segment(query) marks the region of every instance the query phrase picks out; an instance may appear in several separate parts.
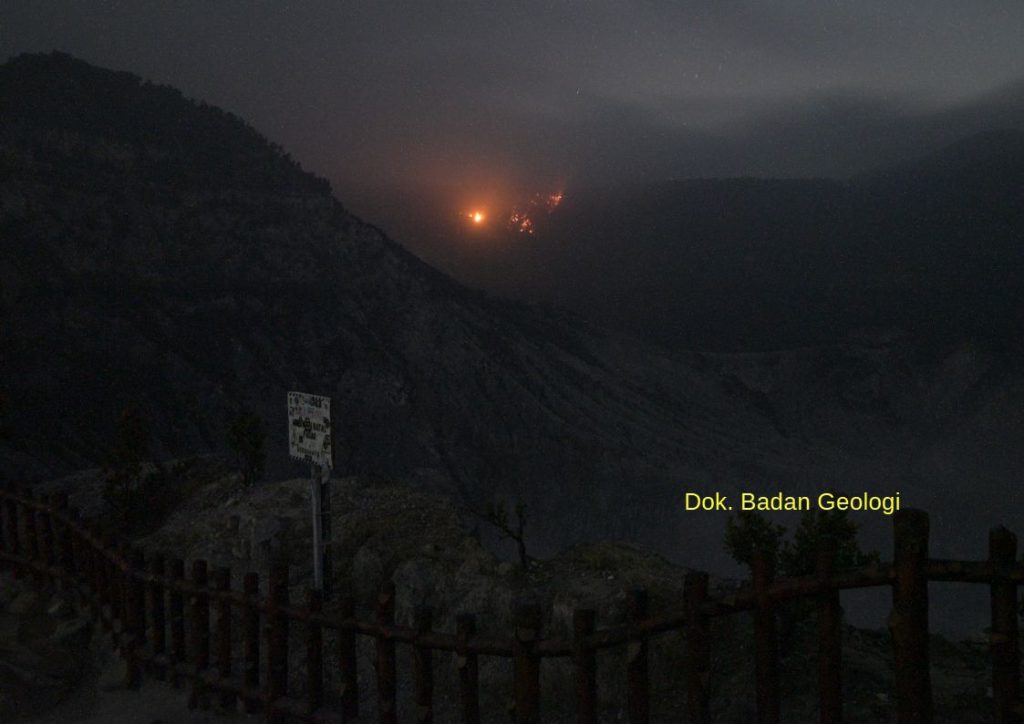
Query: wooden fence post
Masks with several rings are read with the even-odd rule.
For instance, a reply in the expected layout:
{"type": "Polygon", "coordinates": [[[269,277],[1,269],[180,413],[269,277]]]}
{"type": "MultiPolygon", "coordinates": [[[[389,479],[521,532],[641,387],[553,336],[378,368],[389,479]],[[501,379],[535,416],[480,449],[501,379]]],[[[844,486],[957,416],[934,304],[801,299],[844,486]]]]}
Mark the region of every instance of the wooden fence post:
{"type": "MultiPolygon", "coordinates": [[[[14,555],[13,544],[15,530],[12,526],[8,510],[9,499],[4,496],[2,490],[0,490],[0,552],[14,555]]],[[[0,570],[10,570],[13,572],[16,568],[14,561],[6,560],[0,562],[0,570]]]]}
{"type": "MultiPolygon", "coordinates": [[[[26,542],[26,552],[31,570],[31,577],[37,587],[41,587],[42,581],[42,576],[35,567],[39,563],[40,555],[36,512],[34,508],[29,505],[23,507],[23,513],[26,542]]],[[[29,498],[31,503],[35,502],[33,497],[26,490],[25,497],[29,498]]]]}
{"type": "Polygon", "coordinates": [[[763,551],[755,551],[752,563],[752,579],[755,596],[757,601],[754,613],[755,641],[755,668],[758,720],[761,724],[777,724],[780,720],[780,694],[778,640],[775,612],[768,591],[774,576],[774,561],[763,551]]]}
{"type": "Polygon", "coordinates": [[[594,633],[596,622],[596,611],[592,609],[576,609],[573,613],[573,630],[574,652],[573,656],[575,677],[577,723],[582,724],[593,724],[597,723],[596,650],[586,644],[586,638],[594,633]]]}
{"type": "Polygon", "coordinates": [[[118,541],[114,548],[114,552],[110,564],[113,596],[112,609],[112,616],[115,636],[120,636],[123,643],[127,624],[126,611],[127,579],[126,567],[122,569],[122,565],[127,559],[127,550],[123,541],[118,541]]]}
{"type": "Polygon", "coordinates": [[[60,569],[61,583],[61,589],[65,594],[68,604],[73,606],[75,602],[75,586],[73,582],[78,577],[78,571],[74,563],[74,547],[72,543],[72,531],[71,524],[73,511],[69,507],[69,499],[66,491],[54,495],[54,505],[60,517],[53,518],[55,529],[55,565],[60,569]]]}
{"type": "Polygon", "coordinates": [[[288,668],[289,621],[284,609],[288,606],[289,596],[288,582],[289,578],[287,563],[276,562],[272,565],[269,590],[270,600],[267,655],[268,653],[268,706],[271,719],[275,718],[273,710],[276,701],[287,696],[288,668]]]}
{"type": "Polygon", "coordinates": [[[124,617],[122,629],[127,634],[126,638],[130,646],[135,637],[136,613],[136,595],[137,591],[133,565],[136,554],[134,548],[126,543],[123,547],[123,564],[124,568],[122,577],[123,593],[123,611],[124,617]]]}
{"type": "MultiPolygon", "coordinates": [[[[354,630],[342,624],[338,629],[338,661],[341,680],[341,694],[342,722],[350,722],[357,718],[359,713],[358,677],[356,651],[356,638],[354,630]]],[[[342,622],[355,623],[355,599],[350,595],[345,595],[340,602],[340,617],[342,622]]]]}
{"type": "MultiPolygon", "coordinates": [[[[842,721],[842,622],[839,590],[830,588],[819,594],[817,606],[819,702],[819,721],[823,724],[842,721]]],[[[816,562],[817,576],[820,581],[830,583],[834,573],[838,542],[832,537],[825,537],[820,540],[816,562]]]]}
{"type": "Polygon", "coordinates": [[[1018,602],[1017,585],[1009,577],[1016,560],[1017,548],[1017,537],[1004,527],[996,527],[989,532],[989,557],[994,567],[996,576],[991,586],[991,610],[992,620],[990,643],[993,671],[993,695],[994,719],[997,724],[1017,723],[1020,719],[1014,710],[1020,691],[1020,658],[1018,624],[1018,602]]]}
{"type": "MultiPolygon", "coordinates": [[[[166,574],[166,563],[163,555],[157,554],[150,560],[150,573],[153,579],[148,588],[148,606],[152,628],[153,653],[158,657],[166,655],[166,622],[164,593],[165,589],[164,579],[166,574]]],[[[156,667],[157,675],[162,679],[165,673],[161,667],[156,667]]]]}
{"type": "MultiPolygon", "coordinates": [[[[416,721],[422,724],[430,724],[433,720],[433,689],[434,683],[432,653],[429,647],[415,645],[413,649],[413,666],[416,707],[416,721]]],[[[432,627],[433,611],[429,606],[418,606],[414,612],[413,626],[417,633],[421,635],[429,633],[432,627]]]]}
{"type": "Polygon", "coordinates": [[[707,573],[695,571],[687,572],[684,582],[684,603],[686,612],[687,662],[686,669],[688,721],[692,724],[707,724],[710,720],[710,705],[708,693],[708,686],[710,671],[710,643],[709,620],[703,608],[708,598],[709,582],[707,573]]]}
{"type": "Polygon", "coordinates": [[[323,704],[323,645],[322,624],[315,618],[321,615],[323,604],[323,591],[316,589],[307,589],[306,609],[311,618],[307,621],[306,639],[307,659],[307,710],[311,714],[317,711],[323,704]]]}
{"type": "Polygon", "coordinates": [[[890,621],[894,650],[894,664],[898,722],[902,724],[914,722],[928,723],[933,720],[933,713],[929,666],[928,594],[926,568],[928,553],[929,519],[925,512],[912,509],[903,509],[894,514],[894,557],[893,608],[890,621]]]}
{"type": "Polygon", "coordinates": [[[90,605],[96,618],[102,625],[103,621],[103,604],[104,590],[103,586],[105,578],[101,557],[98,549],[99,545],[98,530],[92,522],[85,523],[88,539],[88,545],[86,553],[90,578],[90,605]]]}
{"type": "Polygon", "coordinates": [[[72,586],[74,593],[72,597],[76,602],[77,607],[81,610],[88,608],[87,590],[91,582],[90,560],[88,553],[88,543],[80,536],[79,528],[81,524],[80,513],[76,508],[69,508],[67,512],[69,524],[66,530],[64,560],[73,582],[72,586]]]}
{"type": "MultiPolygon", "coordinates": [[[[216,643],[217,675],[220,682],[225,684],[230,683],[232,668],[232,644],[231,603],[227,596],[230,592],[230,583],[231,573],[228,567],[216,567],[213,574],[215,592],[219,594],[216,598],[215,606],[216,618],[215,623],[217,635],[216,643]]],[[[222,690],[220,696],[220,707],[229,710],[234,710],[236,702],[235,694],[229,691],[222,690]]]]}
{"type": "Polygon", "coordinates": [[[176,558],[171,561],[171,584],[169,596],[171,639],[172,682],[176,686],[180,684],[180,678],[181,668],[186,660],[185,633],[184,598],[183,588],[185,576],[184,560],[176,558]]]}
{"type": "Polygon", "coordinates": [[[120,597],[118,593],[121,589],[117,572],[117,567],[112,559],[114,548],[113,538],[108,530],[103,530],[99,548],[99,560],[103,573],[103,600],[106,617],[105,625],[107,630],[112,632],[116,631],[116,626],[120,597]]]}
{"type": "MultiPolygon", "coordinates": [[[[5,512],[6,504],[6,499],[2,494],[2,490],[0,490],[0,554],[5,554],[10,552],[8,538],[8,525],[5,512]]],[[[0,570],[4,570],[13,564],[9,562],[0,555],[0,570]]]]}
{"type": "MultiPolygon", "coordinates": [[[[647,639],[639,637],[627,643],[627,706],[630,724],[648,724],[650,716],[649,655],[647,639]]],[[[629,623],[636,628],[646,617],[648,612],[648,593],[644,590],[634,590],[629,593],[627,600],[627,614],[629,623]]]]}
{"type": "Polygon", "coordinates": [[[476,634],[476,626],[474,614],[463,613],[458,615],[456,619],[456,634],[459,641],[459,649],[456,655],[456,664],[458,669],[460,713],[463,724],[479,724],[480,719],[479,704],[479,679],[478,658],[476,654],[471,652],[468,647],[470,641],[476,634]]]}
{"type": "Polygon", "coordinates": [[[93,608],[95,579],[92,546],[89,537],[90,531],[86,523],[81,517],[79,510],[72,508],[71,517],[76,526],[72,538],[73,559],[79,586],[80,599],[83,608],[95,613],[93,608]]]}
{"type": "Polygon", "coordinates": [[[105,560],[100,550],[101,539],[98,529],[92,524],[88,524],[87,528],[90,536],[88,551],[89,567],[91,576],[92,590],[91,603],[95,616],[105,627],[106,623],[104,612],[105,600],[107,596],[105,560]]]}
{"type": "Polygon", "coordinates": [[[378,697],[378,719],[381,724],[393,724],[397,721],[396,702],[396,673],[395,642],[384,634],[384,629],[391,627],[394,623],[395,591],[393,581],[384,581],[378,594],[376,609],[377,623],[381,630],[376,639],[376,666],[378,697]]]}
{"type": "MultiPolygon", "coordinates": [[[[244,687],[258,693],[260,683],[260,624],[259,601],[259,581],[258,574],[254,572],[247,572],[244,577],[243,584],[243,590],[245,602],[243,609],[242,628],[243,633],[244,687]]],[[[250,696],[246,696],[244,702],[244,710],[250,714],[257,712],[258,702],[250,696]]]]}
{"type": "Polygon", "coordinates": [[[92,592],[91,603],[96,619],[105,627],[104,609],[106,593],[105,587],[106,575],[103,558],[100,551],[101,540],[99,531],[94,523],[90,522],[86,524],[89,535],[88,555],[92,592]]]}
{"type": "Polygon", "coordinates": [[[42,496],[38,502],[43,506],[37,513],[37,518],[39,530],[39,541],[40,547],[39,562],[45,568],[41,579],[50,586],[56,586],[57,580],[50,571],[55,565],[53,525],[51,510],[52,496],[42,496]]]}
{"type": "Polygon", "coordinates": [[[192,695],[190,705],[204,708],[208,707],[208,697],[203,677],[206,673],[210,662],[210,638],[209,597],[205,590],[208,584],[208,564],[206,560],[193,560],[191,585],[197,590],[192,592],[191,603],[191,657],[195,672],[192,695]]]}
{"type": "MultiPolygon", "coordinates": [[[[127,639],[126,634],[128,630],[128,599],[130,595],[128,583],[128,545],[123,541],[118,541],[115,550],[114,556],[111,562],[111,569],[114,575],[114,609],[115,633],[121,635],[122,645],[127,639]]],[[[120,647],[124,651],[124,644],[120,647]]]]}
{"type": "Polygon", "coordinates": [[[144,649],[148,645],[146,619],[146,584],[143,578],[147,574],[145,552],[141,549],[135,549],[131,559],[131,566],[129,571],[132,590],[132,603],[135,613],[132,620],[134,638],[144,649]]]}
{"type": "Polygon", "coordinates": [[[521,605],[515,610],[514,617],[515,634],[513,642],[514,690],[514,719],[517,724],[540,724],[540,658],[535,651],[536,642],[540,639],[542,623],[542,613],[540,607],[535,605],[521,605]]]}
{"type": "MultiPolygon", "coordinates": [[[[22,553],[21,538],[18,521],[18,503],[13,499],[9,498],[4,501],[4,509],[6,517],[6,531],[7,549],[10,554],[15,557],[20,557],[22,553]]],[[[17,562],[12,562],[11,565],[16,577],[20,577],[20,571],[21,567],[17,562]]]]}
{"type": "Polygon", "coordinates": [[[48,507],[45,513],[48,561],[48,565],[53,568],[54,584],[59,586],[64,584],[62,565],[62,538],[61,534],[62,524],[59,517],[64,514],[59,509],[60,497],[55,493],[48,495],[48,507]]]}
{"type": "Polygon", "coordinates": [[[127,684],[129,688],[138,688],[141,683],[142,658],[146,644],[145,635],[145,608],[144,585],[137,575],[145,573],[144,552],[140,549],[133,549],[130,553],[124,578],[125,582],[125,632],[128,668],[127,684]]]}
{"type": "Polygon", "coordinates": [[[104,530],[100,530],[98,544],[95,549],[97,556],[102,595],[101,604],[101,612],[104,628],[111,633],[114,628],[114,614],[115,582],[109,553],[112,549],[112,540],[110,534],[104,530]]]}

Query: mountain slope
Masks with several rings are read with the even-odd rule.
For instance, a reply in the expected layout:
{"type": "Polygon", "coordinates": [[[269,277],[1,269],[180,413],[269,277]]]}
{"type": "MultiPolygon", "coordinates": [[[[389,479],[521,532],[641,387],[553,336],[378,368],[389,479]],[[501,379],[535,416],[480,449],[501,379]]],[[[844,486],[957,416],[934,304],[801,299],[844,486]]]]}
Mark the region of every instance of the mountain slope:
{"type": "Polygon", "coordinates": [[[538,547],[585,536],[628,535],[649,529],[651,541],[675,537],[681,480],[704,479],[710,466],[728,472],[727,450],[743,448],[751,455],[778,436],[769,418],[723,393],[716,378],[629,340],[591,330],[555,312],[494,300],[453,283],[347,212],[326,189],[233,117],[127,75],[101,70],[65,56],[22,56],[0,69],[0,103],[15,110],[0,125],[2,331],[0,369],[15,437],[2,451],[9,475],[85,466],[104,459],[119,411],[133,404],[150,420],[156,455],[184,454],[220,446],[226,425],[242,406],[256,411],[269,423],[270,475],[302,469],[286,460],[284,398],[288,388],[328,394],[335,398],[338,470],[398,476],[461,495],[477,505],[497,492],[529,504],[538,547]]]}
{"type": "MultiPolygon", "coordinates": [[[[724,515],[684,512],[685,491],[809,494],[824,488],[884,495],[900,490],[905,504],[932,510],[935,555],[972,557],[989,526],[1024,515],[1024,502],[1013,496],[1024,461],[1024,380],[1003,357],[960,345],[938,357],[921,355],[913,338],[875,336],[773,354],[718,355],[668,352],[595,328],[556,310],[502,301],[457,285],[345,210],[322,182],[299,168],[236,118],[135,78],[55,55],[22,56],[0,70],[0,297],[0,455],[0,478],[42,477],[103,462],[121,409],[134,404],[152,429],[155,458],[221,450],[227,425],[244,406],[268,423],[270,480],[303,474],[285,455],[285,393],[291,388],[333,396],[337,475],[378,474],[444,493],[478,506],[498,495],[528,504],[527,542],[535,556],[583,539],[626,539],[654,547],[689,566],[728,572],[729,562],[720,544],[724,515]]],[[[851,192],[830,182],[794,182],[760,202],[764,182],[696,183],[707,200],[685,207],[687,213],[756,223],[778,205],[800,207],[813,198],[826,222],[838,211],[828,201],[851,192]]],[[[863,515],[865,541],[884,550],[888,544],[889,518],[863,515]]],[[[975,621],[960,608],[937,609],[932,622],[962,627],[975,621]]],[[[810,228],[801,236],[808,255],[824,255],[810,228]]],[[[699,321],[713,330],[726,321],[710,314],[699,321]]],[[[764,245],[746,250],[756,258],[777,253],[764,245]]],[[[780,257],[779,268],[793,275],[801,268],[780,257]]],[[[733,248],[742,251],[747,238],[737,231],[733,248]]]]}
{"type": "Polygon", "coordinates": [[[504,256],[465,254],[446,263],[462,277],[507,294],[561,304],[600,323],[618,325],[677,349],[762,350],[835,342],[852,330],[875,326],[900,326],[947,348],[972,335],[1000,345],[1024,323],[1024,203],[1024,133],[1004,130],[968,138],[917,161],[845,181],[818,179],[705,179],[592,189],[567,189],[564,201],[532,238],[505,240],[504,256]]]}

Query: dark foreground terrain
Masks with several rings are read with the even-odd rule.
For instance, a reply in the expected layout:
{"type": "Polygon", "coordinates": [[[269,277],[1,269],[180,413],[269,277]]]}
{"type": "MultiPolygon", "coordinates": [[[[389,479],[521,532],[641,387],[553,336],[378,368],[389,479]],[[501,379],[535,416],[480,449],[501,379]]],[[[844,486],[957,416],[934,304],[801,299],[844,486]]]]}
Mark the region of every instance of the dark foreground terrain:
{"type": "MultiPolygon", "coordinates": [[[[613,542],[575,546],[552,559],[534,562],[526,572],[491,555],[472,534],[471,522],[446,500],[391,482],[352,478],[334,481],[336,589],[355,592],[358,616],[369,621],[380,582],[395,581],[397,622],[408,623],[416,605],[434,606],[436,630],[453,631],[456,613],[475,612],[484,635],[507,633],[513,605],[528,600],[542,605],[546,635],[568,636],[574,607],[594,607],[601,627],[623,621],[627,591],[642,587],[650,592],[652,613],[680,605],[685,570],[635,546],[613,542]]],[[[37,591],[5,574],[0,579],[0,680],[4,683],[0,714],[7,721],[168,721],[228,721],[224,712],[188,711],[188,692],[150,681],[138,693],[123,688],[124,667],[110,650],[108,636],[73,611],[60,596],[37,591]]],[[[235,475],[187,487],[192,492],[179,502],[153,533],[135,539],[149,554],[160,552],[232,567],[236,587],[242,570],[265,571],[270,557],[284,553],[291,560],[291,599],[300,602],[310,581],[307,480],[268,483],[248,492],[235,475]]],[[[932,637],[932,678],[938,722],[989,722],[990,692],[987,641],[955,643],[932,637]]],[[[893,707],[892,655],[888,631],[844,627],[844,714],[853,722],[891,721],[893,707]]],[[[745,614],[719,619],[712,629],[711,699],[714,721],[744,722],[755,716],[751,618],[745,614]]],[[[802,722],[817,719],[815,627],[805,612],[781,612],[783,721],[802,722]]],[[[683,679],[685,642],[681,632],[657,636],[651,644],[652,721],[682,721],[685,710],[683,679]]],[[[602,722],[624,717],[625,651],[614,649],[599,656],[598,687],[602,722]]],[[[568,664],[548,662],[542,671],[543,721],[573,721],[573,678],[568,664]]],[[[507,661],[481,658],[481,701],[486,721],[506,721],[511,692],[511,668],[507,661]]],[[[95,502],[101,482],[97,472],[87,472],[40,487],[47,492],[66,490],[90,517],[107,515],[95,502]]],[[[436,716],[440,722],[454,718],[455,661],[440,654],[436,661],[436,716]]],[[[358,652],[362,717],[374,718],[373,650],[366,640],[358,652]]],[[[412,717],[406,650],[399,646],[399,721],[412,717]]],[[[292,631],[291,691],[303,692],[303,632],[292,631]]],[[[737,584],[724,580],[712,580],[713,595],[728,597],[737,584]]],[[[327,698],[337,694],[337,670],[327,666],[327,698]]]]}

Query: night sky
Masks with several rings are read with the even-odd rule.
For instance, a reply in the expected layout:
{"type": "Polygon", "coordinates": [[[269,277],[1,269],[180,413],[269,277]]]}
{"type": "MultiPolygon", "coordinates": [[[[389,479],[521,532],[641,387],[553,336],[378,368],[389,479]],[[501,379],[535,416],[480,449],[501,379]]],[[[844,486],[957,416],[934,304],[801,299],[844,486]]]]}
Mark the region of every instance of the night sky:
{"type": "Polygon", "coordinates": [[[913,155],[976,130],[1020,125],[1024,119],[1024,2],[942,0],[730,2],[601,2],[493,3],[185,2],[33,2],[6,2],[0,29],[0,56],[58,49],[102,66],[133,72],[239,114],[314,172],[329,178],[343,200],[373,189],[438,189],[457,206],[473,193],[498,196],[557,187],[714,175],[848,175],[898,157],[913,155]]]}

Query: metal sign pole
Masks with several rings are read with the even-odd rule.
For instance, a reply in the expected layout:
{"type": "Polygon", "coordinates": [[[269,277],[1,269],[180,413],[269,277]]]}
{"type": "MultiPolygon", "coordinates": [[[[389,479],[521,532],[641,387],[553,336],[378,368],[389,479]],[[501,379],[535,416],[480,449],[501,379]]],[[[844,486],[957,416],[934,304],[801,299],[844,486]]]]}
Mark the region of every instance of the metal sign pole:
{"type": "Polygon", "coordinates": [[[330,552],[331,530],[331,506],[330,473],[333,466],[333,451],[331,441],[331,397],[288,391],[289,453],[292,457],[310,462],[311,466],[310,481],[312,516],[313,571],[314,589],[322,591],[325,600],[331,594],[331,557],[330,552]]]}
{"type": "Polygon", "coordinates": [[[331,469],[325,466],[321,470],[322,477],[320,483],[320,491],[319,500],[321,508],[321,523],[320,527],[322,538],[321,542],[322,548],[321,560],[323,584],[322,589],[324,600],[330,599],[332,589],[332,565],[331,546],[332,538],[331,515],[331,492],[330,479],[331,469]]]}
{"type": "Polygon", "coordinates": [[[324,587],[323,537],[322,524],[321,469],[319,465],[311,464],[311,471],[312,530],[313,544],[313,562],[314,588],[322,591],[324,587]]]}

